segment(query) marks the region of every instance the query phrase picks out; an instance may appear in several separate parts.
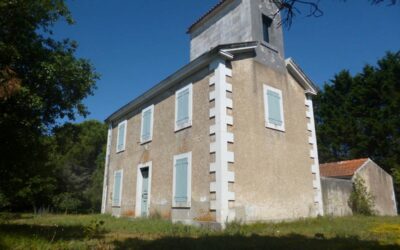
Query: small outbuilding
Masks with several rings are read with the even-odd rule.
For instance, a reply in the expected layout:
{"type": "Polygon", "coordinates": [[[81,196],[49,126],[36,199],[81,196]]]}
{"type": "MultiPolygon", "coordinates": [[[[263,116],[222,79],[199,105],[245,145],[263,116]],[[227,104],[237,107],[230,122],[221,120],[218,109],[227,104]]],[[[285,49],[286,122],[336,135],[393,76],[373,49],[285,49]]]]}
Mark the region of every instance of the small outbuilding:
{"type": "Polygon", "coordinates": [[[365,182],[368,191],[373,195],[375,203],[374,209],[378,215],[397,215],[397,209],[394,190],[393,181],[392,177],[380,167],[375,162],[368,158],[359,159],[320,164],[321,185],[324,209],[324,214],[338,216],[351,215],[352,213],[351,209],[348,204],[348,200],[352,190],[353,182],[356,176],[361,177],[365,182]]]}

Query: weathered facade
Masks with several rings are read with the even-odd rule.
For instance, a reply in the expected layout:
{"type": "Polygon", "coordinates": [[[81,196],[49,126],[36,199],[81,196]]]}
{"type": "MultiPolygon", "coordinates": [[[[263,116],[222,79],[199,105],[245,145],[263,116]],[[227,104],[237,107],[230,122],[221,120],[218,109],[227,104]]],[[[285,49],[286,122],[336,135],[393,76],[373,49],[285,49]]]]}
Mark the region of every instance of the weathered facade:
{"type": "Polygon", "coordinates": [[[349,204],[349,200],[351,193],[353,189],[353,185],[352,181],[347,179],[331,178],[321,177],[321,187],[323,200],[324,214],[331,216],[347,216],[352,215],[352,210],[349,204]]]}
{"type": "Polygon", "coordinates": [[[351,210],[348,204],[348,199],[350,196],[354,179],[358,176],[364,180],[367,189],[374,198],[374,211],[379,215],[387,215],[392,216],[397,215],[397,211],[396,202],[392,177],[369,158],[363,158],[365,159],[360,159],[322,164],[320,166],[323,199],[325,214],[340,216],[352,214],[351,210]]]}
{"type": "Polygon", "coordinates": [[[292,59],[284,59],[282,29],[277,25],[280,17],[270,18],[276,11],[276,6],[267,0],[226,0],[221,2],[189,28],[191,39],[191,62],[136,99],[126,105],[107,118],[109,129],[104,185],[102,212],[120,216],[146,216],[159,213],[163,218],[190,223],[203,222],[223,224],[232,220],[252,221],[259,220],[280,220],[323,215],[322,200],[312,101],[312,96],[317,93],[315,86],[292,59]],[[244,33],[239,36],[237,29],[244,33]]]}

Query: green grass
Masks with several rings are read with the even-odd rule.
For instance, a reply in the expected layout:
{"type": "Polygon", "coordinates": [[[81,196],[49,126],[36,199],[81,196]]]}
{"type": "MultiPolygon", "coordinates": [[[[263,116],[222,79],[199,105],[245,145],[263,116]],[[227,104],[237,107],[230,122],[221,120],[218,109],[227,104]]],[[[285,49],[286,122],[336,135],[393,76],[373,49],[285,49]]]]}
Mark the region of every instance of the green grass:
{"type": "Polygon", "coordinates": [[[239,223],[230,223],[225,231],[215,231],[177,224],[158,219],[137,219],[115,218],[105,215],[49,215],[35,216],[28,214],[7,216],[3,214],[0,218],[0,249],[325,249],[400,249],[400,217],[350,217],[336,218],[324,217],[313,219],[305,219],[292,222],[274,223],[257,223],[249,225],[243,225],[239,223]]]}

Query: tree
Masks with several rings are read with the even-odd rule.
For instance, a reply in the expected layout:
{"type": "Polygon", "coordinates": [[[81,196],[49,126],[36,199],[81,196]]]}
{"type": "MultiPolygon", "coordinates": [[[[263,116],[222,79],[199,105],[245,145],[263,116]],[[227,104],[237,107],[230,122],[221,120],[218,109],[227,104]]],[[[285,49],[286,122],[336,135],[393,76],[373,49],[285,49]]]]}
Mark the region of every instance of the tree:
{"type": "Polygon", "coordinates": [[[58,209],[66,212],[71,210],[88,211],[99,211],[101,206],[102,186],[107,129],[105,124],[91,119],[80,124],[75,124],[67,123],[60,127],[55,129],[53,134],[50,139],[52,144],[51,156],[49,163],[54,172],[57,182],[56,194],[53,199],[53,205],[58,209]]]}
{"type": "Polygon", "coordinates": [[[0,151],[2,155],[0,159],[0,195],[11,201],[12,208],[25,208],[38,202],[49,203],[48,199],[43,199],[43,192],[50,192],[53,180],[46,165],[48,146],[46,137],[59,119],[75,119],[76,115],[81,115],[85,116],[88,112],[81,100],[93,93],[98,76],[93,67],[87,60],[74,57],[77,43],[68,39],[58,41],[52,38],[51,28],[59,19],[64,19],[70,24],[74,23],[64,0],[0,0],[0,131],[0,151]],[[42,186],[47,186],[46,190],[38,190],[42,186]]]}
{"type": "MultiPolygon", "coordinates": [[[[366,65],[361,73],[351,76],[348,71],[342,71],[336,75],[330,84],[325,84],[322,90],[315,100],[316,127],[319,146],[319,154],[321,162],[333,161],[357,158],[370,157],[389,173],[396,175],[400,169],[400,52],[388,54],[377,62],[377,66],[366,65]]],[[[397,183],[396,187],[399,198],[400,183],[397,183]]]]}
{"type": "MultiPolygon", "coordinates": [[[[273,16],[275,17],[278,13],[282,13],[282,20],[280,24],[283,24],[289,27],[292,25],[293,20],[297,14],[307,13],[306,16],[309,17],[318,17],[322,16],[324,12],[320,7],[320,0],[269,0],[276,4],[278,8],[278,12],[273,16]]],[[[400,2],[396,0],[367,0],[373,5],[377,5],[385,3],[389,5],[395,5],[400,2]]],[[[344,2],[347,0],[341,0],[344,2]]]]}
{"type": "Polygon", "coordinates": [[[353,183],[353,189],[350,195],[348,203],[352,210],[354,214],[357,214],[370,216],[376,214],[374,210],[375,203],[375,199],[373,195],[368,191],[364,181],[361,177],[357,175],[354,180],[353,183]]]}
{"type": "MultiPolygon", "coordinates": [[[[105,161],[106,149],[106,141],[105,139],[104,144],[102,150],[98,155],[97,159],[96,160],[96,168],[91,177],[90,181],[91,185],[86,189],[85,195],[88,201],[90,211],[95,211],[100,212],[101,208],[102,198],[103,186],[105,161]]],[[[106,132],[105,131],[104,136],[106,136],[106,132]]]]}

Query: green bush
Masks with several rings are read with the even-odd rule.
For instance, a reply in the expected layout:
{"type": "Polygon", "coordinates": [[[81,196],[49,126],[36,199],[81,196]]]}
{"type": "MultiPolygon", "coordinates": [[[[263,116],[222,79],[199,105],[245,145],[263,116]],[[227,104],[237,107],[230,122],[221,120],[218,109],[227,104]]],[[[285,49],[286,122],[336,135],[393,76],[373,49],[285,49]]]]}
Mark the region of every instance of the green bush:
{"type": "Polygon", "coordinates": [[[91,239],[100,237],[105,231],[104,226],[105,222],[106,221],[102,220],[95,219],[91,221],[90,222],[84,229],[84,231],[86,238],[91,239]]]}
{"type": "Polygon", "coordinates": [[[367,215],[373,215],[375,214],[374,207],[375,203],[373,195],[368,191],[364,181],[361,177],[357,176],[356,177],[353,182],[353,189],[351,194],[349,198],[349,205],[351,208],[354,214],[367,215]]]}
{"type": "Polygon", "coordinates": [[[71,193],[63,193],[58,195],[53,198],[53,203],[56,208],[65,212],[66,213],[73,211],[75,211],[76,212],[78,208],[81,204],[81,201],[73,196],[71,193]]]}

